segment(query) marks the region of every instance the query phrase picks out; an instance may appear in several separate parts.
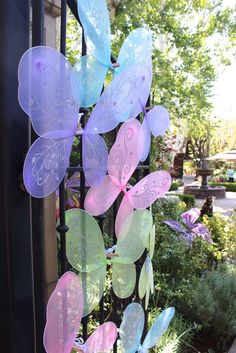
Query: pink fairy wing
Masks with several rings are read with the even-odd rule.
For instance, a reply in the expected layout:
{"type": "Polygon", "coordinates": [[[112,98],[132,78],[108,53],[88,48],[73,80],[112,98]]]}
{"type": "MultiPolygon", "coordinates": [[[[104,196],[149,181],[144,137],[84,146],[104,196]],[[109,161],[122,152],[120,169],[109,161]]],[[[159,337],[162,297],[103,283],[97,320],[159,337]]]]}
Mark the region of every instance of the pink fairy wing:
{"type": "Polygon", "coordinates": [[[119,237],[120,231],[123,224],[128,216],[128,215],[132,213],[134,209],[129,200],[127,193],[123,198],[119,208],[117,214],[115,222],[115,233],[117,238],[119,237]]]}
{"type": "Polygon", "coordinates": [[[201,212],[200,211],[198,208],[193,208],[189,210],[181,215],[182,221],[190,228],[194,227],[194,224],[199,217],[201,212]]]}
{"type": "Polygon", "coordinates": [[[41,198],[47,196],[57,189],[65,174],[69,163],[70,154],[73,141],[73,137],[61,139],[46,139],[39,137],[30,148],[25,159],[23,171],[23,177],[25,186],[28,192],[33,196],[37,198],[41,198]]]}
{"type": "Polygon", "coordinates": [[[22,108],[31,118],[34,129],[38,135],[50,138],[59,138],[73,135],[77,128],[79,106],[75,102],[72,92],[71,85],[71,79],[74,74],[71,66],[67,59],[61,54],[52,48],[42,46],[40,47],[34,47],[25,52],[19,64],[18,75],[19,84],[18,95],[19,102],[22,108]]]}
{"type": "Polygon", "coordinates": [[[158,198],[165,196],[164,195],[169,189],[171,185],[171,177],[169,173],[165,171],[157,171],[152,173],[145,177],[140,181],[133,187],[128,191],[129,200],[133,207],[138,209],[150,207],[158,198]]]}
{"type": "Polygon", "coordinates": [[[107,167],[108,152],[106,144],[104,140],[100,135],[88,134],[84,134],[82,138],[83,150],[83,164],[85,176],[88,185],[92,186],[96,186],[100,184],[106,175],[107,167]]]}
{"type": "Polygon", "coordinates": [[[136,168],[139,162],[141,153],[143,149],[143,136],[141,133],[141,123],[137,120],[132,120],[128,122],[123,124],[118,132],[116,140],[111,149],[108,158],[108,174],[116,179],[121,185],[125,186],[128,181],[136,168]]]}
{"type": "Polygon", "coordinates": [[[147,120],[147,122],[152,133],[155,137],[164,135],[169,127],[170,123],[170,119],[169,114],[166,108],[162,106],[156,106],[150,110],[147,114],[145,120],[147,120]]]}
{"type": "Polygon", "coordinates": [[[140,159],[142,162],[146,160],[148,156],[150,150],[151,144],[151,134],[150,129],[149,127],[146,119],[144,119],[142,125],[142,132],[144,136],[144,148],[140,159]]]}
{"type": "Polygon", "coordinates": [[[87,340],[85,344],[86,348],[88,349],[88,353],[100,353],[98,352],[108,353],[112,348],[114,343],[115,343],[117,336],[117,329],[116,325],[112,322],[108,322],[103,324],[94,331],[87,340]]]}
{"type": "Polygon", "coordinates": [[[77,275],[71,272],[66,272],[60,279],[55,289],[48,302],[47,309],[47,320],[43,336],[44,346],[47,353],[70,353],[78,331],[79,330],[83,309],[83,292],[81,283],[77,275]]]}
{"type": "Polygon", "coordinates": [[[105,176],[105,177],[100,185],[96,187],[91,187],[88,192],[85,199],[85,210],[92,215],[96,216],[102,214],[108,210],[115,200],[119,194],[120,192],[120,188],[114,184],[114,183],[109,176],[105,176]]]}
{"type": "Polygon", "coordinates": [[[104,91],[94,109],[86,126],[86,132],[98,134],[110,131],[116,127],[119,122],[123,122],[130,118],[135,118],[142,110],[139,103],[139,107],[137,110],[137,105],[144,88],[146,87],[150,78],[150,71],[147,67],[139,65],[134,65],[133,67],[129,67],[120,74],[115,77],[114,78],[111,83],[104,91]]]}

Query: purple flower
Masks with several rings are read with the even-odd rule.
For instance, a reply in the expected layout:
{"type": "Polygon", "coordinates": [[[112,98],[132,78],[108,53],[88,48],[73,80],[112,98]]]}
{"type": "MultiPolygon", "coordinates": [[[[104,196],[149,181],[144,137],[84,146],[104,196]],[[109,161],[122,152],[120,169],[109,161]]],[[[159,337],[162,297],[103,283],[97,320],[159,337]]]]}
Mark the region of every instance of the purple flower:
{"type": "Polygon", "coordinates": [[[200,237],[206,241],[210,243],[212,243],[213,242],[209,229],[204,225],[200,223],[195,223],[198,218],[199,218],[200,214],[200,210],[196,208],[193,208],[188,211],[184,213],[181,215],[182,223],[179,222],[174,220],[167,220],[163,222],[173,229],[177,231],[182,238],[186,240],[189,244],[191,246],[193,241],[198,237],[200,237]]]}

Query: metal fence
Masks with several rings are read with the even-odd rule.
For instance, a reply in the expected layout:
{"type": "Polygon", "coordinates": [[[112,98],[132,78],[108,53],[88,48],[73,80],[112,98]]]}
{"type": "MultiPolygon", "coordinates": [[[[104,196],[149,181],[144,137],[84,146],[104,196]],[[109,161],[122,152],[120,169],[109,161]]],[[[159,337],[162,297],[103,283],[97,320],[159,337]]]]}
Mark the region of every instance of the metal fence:
{"type": "MultiPolygon", "coordinates": [[[[1,100],[0,105],[1,120],[0,131],[1,161],[5,161],[6,166],[1,165],[0,181],[3,188],[0,215],[1,266],[0,273],[2,277],[0,290],[3,296],[1,304],[0,321],[1,352],[20,353],[44,352],[42,338],[46,317],[45,270],[44,261],[43,210],[43,200],[31,198],[19,191],[19,176],[22,171],[23,155],[27,149],[28,124],[17,102],[17,68],[20,57],[29,46],[30,30],[30,6],[29,1],[23,0],[18,3],[14,0],[1,0],[0,9],[1,17],[0,32],[2,47],[2,53],[0,59],[1,100]],[[15,37],[20,33],[20,40],[15,37]]],[[[60,271],[59,276],[68,269],[66,254],[66,233],[68,228],[65,222],[65,184],[63,179],[59,191],[60,213],[60,223],[56,229],[60,234],[60,251],[58,260],[60,271]]],[[[45,7],[44,0],[32,0],[32,46],[44,44],[44,29],[45,7]]],[[[61,16],[60,49],[62,54],[66,55],[66,35],[67,13],[68,7],[79,22],[76,0],[61,0],[61,16]]],[[[112,310],[109,318],[119,326],[120,317],[118,313],[128,305],[132,298],[124,300],[118,299],[111,290],[111,296],[112,310]]],[[[67,172],[80,172],[80,204],[83,209],[86,188],[82,162],[81,158],[80,167],[69,167],[67,172]]],[[[138,167],[134,176],[137,181],[149,172],[149,159],[138,167]]],[[[98,321],[102,324],[105,319],[105,298],[101,299],[98,315],[98,321]]],[[[139,301],[137,282],[144,258],[137,263],[137,281],[134,295],[135,301],[139,301]]],[[[89,316],[83,319],[83,339],[87,338],[89,316]]],[[[115,243],[114,221],[117,210],[117,202],[112,208],[113,242],[115,243]]],[[[102,232],[106,221],[106,214],[97,218],[102,232]]],[[[86,55],[86,45],[83,37],[82,44],[82,55],[86,55]]],[[[87,111],[83,109],[82,128],[85,124],[87,111]]],[[[82,157],[82,143],[78,144],[78,154],[82,157]]],[[[117,348],[115,343],[113,352],[117,352],[117,348]]],[[[111,138],[115,141],[116,131],[111,138]]],[[[144,334],[147,330],[145,325],[144,334]]]]}

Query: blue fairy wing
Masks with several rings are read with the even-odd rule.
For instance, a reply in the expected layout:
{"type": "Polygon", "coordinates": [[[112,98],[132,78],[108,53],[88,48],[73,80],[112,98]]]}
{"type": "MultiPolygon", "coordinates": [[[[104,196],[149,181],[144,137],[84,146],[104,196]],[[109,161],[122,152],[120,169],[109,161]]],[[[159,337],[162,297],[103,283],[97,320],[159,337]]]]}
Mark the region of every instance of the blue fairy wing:
{"type": "Polygon", "coordinates": [[[122,322],[119,330],[119,334],[121,339],[122,347],[125,353],[133,353],[137,351],[140,344],[141,338],[143,332],[144,324],[144,314],[143,309],[141,305],[137,303],[132,303],[127,306],[124,312],[122,322]]]}
{"type": "Polygon", "coordinates": [[[18,89],[18,100],[23,110],[30,116],[32,123],[34,129],[38,135],[51,139],[58,138],[62,138],[68,136],[73,136],[76,130],[78,122],[79,105],[75,101],[71,87],[71,81],[74,74],[71,65],[65,57],[54,49],[47,47],[41,46],[39,47],[34,47],[25,52],[20,61],[18,71],[19,88],[18,89]]]}
{"type": "Polygon", "coordinates": [[[97,102],[102,91],[103,86],[104,82],[108,69],[108,67],[100,63],[95,57],[86,55],[81,57],[79,61],[75,64],[74,69],[75,75],[72,76],[72,87],[73,93],[76,99],[80,104],[83,108],[89,107],[93,105],[97,102]]]}
{"type": "Polygon", "coordinates": [[[89,50],[96,59],[100,62],[105,65],[110,65],[111,45],[111,35],[110,22],[108,10],[107,5],[105,0],[78,0],[78,13],[82,24],[84,29],[86,43],[89,50]]]}
{"type": "Polygon", "coordinates": [[[147,114],[145,120],[147,120],[147,122],[152,133],[155,137],[160,136],[164,136],[164,135],[169,127],[170,123],[169,113],[165,107],[158,105],[151,109],[147,114]]]}
{"type": "Polygon", "coordinates": [[[142,346],[144,351],[146,351],[154,346],[160,338],[167,330],[170,323],[175,313],[175,309],[174,307],[170,307],[166,309],[155,319],[155,320],[148,333],[144,341],[142,346]]]}
{"type": "Polygon", "coordinates": [[[125,40],[120,50],[117,61],[121,66],[114,70],[118,73],[124,70],[126,67],[138,64],[142,65],[147,66],[147,57],[151,57],[152,45],[152,32],[144,28],[137,28],[132,31],[125,40]]]}
{"type": "Polygon", "coordinates": [[[61,139],[46,139],[40,136],[32,145],[29,150],[25,159],[23,170],[23,177],[25,186],[28,192],[33,196],[37,198],[45,197],[49,195],[57,189],[65,174],[68,166],[73,141],[73,137],[61,139]]]}

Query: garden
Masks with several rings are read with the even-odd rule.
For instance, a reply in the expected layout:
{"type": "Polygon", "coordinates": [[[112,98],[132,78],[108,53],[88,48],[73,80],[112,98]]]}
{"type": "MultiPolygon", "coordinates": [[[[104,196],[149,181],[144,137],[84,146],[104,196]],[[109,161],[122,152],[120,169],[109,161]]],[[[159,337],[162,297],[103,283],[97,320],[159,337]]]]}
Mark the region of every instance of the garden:
{"type": "MultiPolygon", "coordinates": [[[[235,66],[236,49],[236,4],[225,0],[94,0],[42,1],[33,0],[31,5],[25,2],[20,11],[25,30],[20,49],[6,46],[14,59],[14,48],[17,52],[12,70],[15,84],[12,90],[17,104],[8,105],[9,110],[16,108],[18,112],[10,114],[10,124],[6,124],[7,108],[4,115],[2,147],[15,130],[16,121],[26,119],[19,126],[18,151],[2,171],[3,188],[1,232],[2,283],[4,295],[0,335],[9,346],[5,351],[31,353],[109,353],[148,353],[236,353],[236,108],[218,113],[218,99],[214,89],[223,71],[235,66]],[[17,170],[12,183],[8,178],[13,164],[17,170]]],[[[1,157],[12,156],[13,146],[9,147],[1,148],[1,157]]],[[[4,82],[8,87],[8,73],[4,82]]]]}

